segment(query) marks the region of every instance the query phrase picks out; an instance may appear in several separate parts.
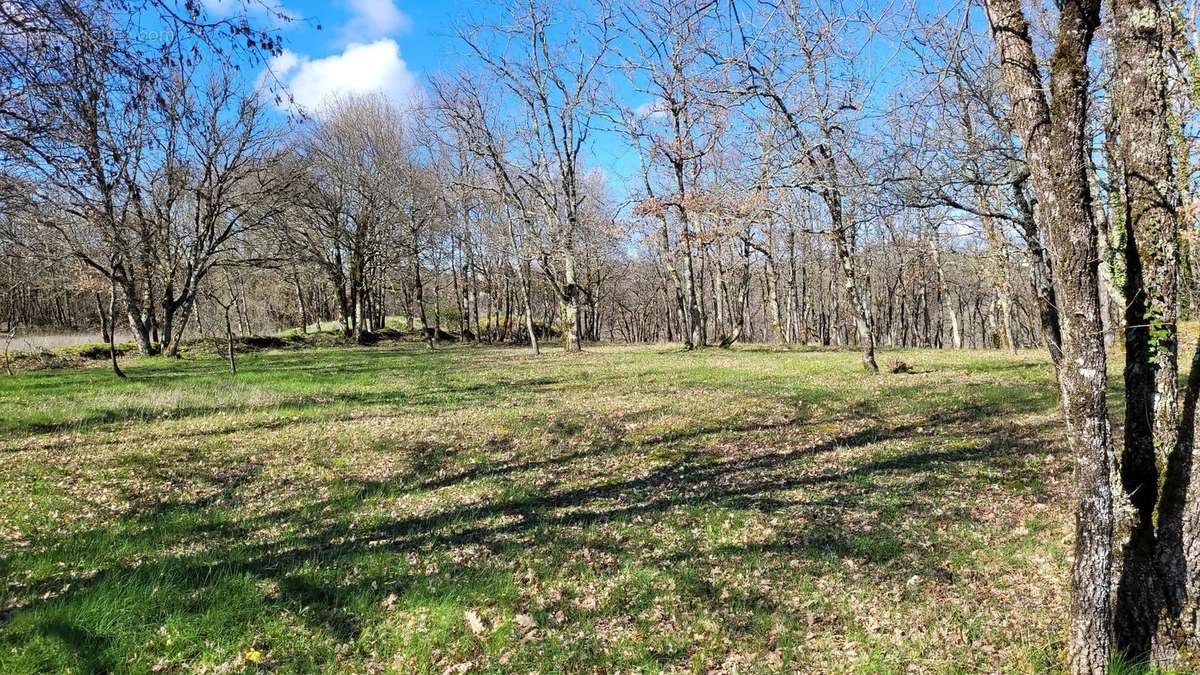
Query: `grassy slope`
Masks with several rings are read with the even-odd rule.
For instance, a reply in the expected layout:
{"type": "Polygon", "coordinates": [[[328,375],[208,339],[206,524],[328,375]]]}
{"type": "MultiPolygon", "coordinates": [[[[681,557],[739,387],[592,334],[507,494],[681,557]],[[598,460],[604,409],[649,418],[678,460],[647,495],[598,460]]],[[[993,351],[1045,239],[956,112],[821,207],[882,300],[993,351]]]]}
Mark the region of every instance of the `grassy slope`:
{"type": "Polygon", "coordinates": [[[753,350],[677,353],[660,347],[596,348],[577,358],[553,353],[534,360],[519,350],[380,348],[264,353],[243,358],[233,379],[215,357],[177,362],[151,358],[129,366],[130,382],[115,382],[103,368],[34,372],[0,379],[0,673],[40,670],[199,671],[473,671],[881,671],[1046,670],[1061,662],[1070,524],[1064,501],[1070,466],[1058,442],[1051,372],[1040,354],[912,352],[898,354],[923,372],[866,377],[852,353],[753,350]]]}

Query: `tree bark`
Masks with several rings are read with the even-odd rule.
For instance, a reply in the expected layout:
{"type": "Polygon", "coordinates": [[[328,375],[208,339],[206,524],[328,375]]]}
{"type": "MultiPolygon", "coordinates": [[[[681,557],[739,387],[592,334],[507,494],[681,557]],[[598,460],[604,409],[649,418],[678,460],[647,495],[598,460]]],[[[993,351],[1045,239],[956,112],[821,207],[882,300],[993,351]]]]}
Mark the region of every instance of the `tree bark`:
{"type": "Polygon", "coordinates": [[[1061,4],[1056,44],[1050,64],[1050,100],[1048,104],[1028,25],[1020,0],[987,0],[985,7],[999,55],[1003,81],[1009,95],[1014,125],[1023,145],[1048,234],[1063,330],[1063,359],[1059,374],[1069,444],[1075,459],[1075,557],[1072,573],[1071,621],[1068,644],[1070,670],[1074,673],[1107,673],[1111,651],[1110,585],[1113,521],[1112,493],[1110,481],[1112,454],[1106,399],[1106,359],[1100,308],[1096,237],[1087,172],[1088,51],[1100,18],[1099,0],[1064,0],[1061,4]]]}
{"type": "Polygon", "coordinates": [[[230,306],[223,306],[226,331],[227,345],[227,361],[231,373],[236,375],[237,371],[235,356],[234,336],[230,314],[232,304],[232,300],[230,306]]]}
{"type": "MultiPolygon", "coordinates": [[[[110,320],[113,325],[111,330],[109,330],[107,340],[111,365],[115,376],[120,379],[125,379],[126,375],[120,367],[118,363],[115,339],[115,320],[110,320]]],[[[115,319],[116,313],[116,301],[117,287],[115,281],[110,282],[109,316],[115,319]]]]}
{"type": "MultiPolygon", "coordinates": [[[[1114,106],[1119,129],[1118,147],[1120,171],[1117,179],[1123,225],[1126,229],[1125,264],[1125,384],[1126,394],[1125,441],[1121,464],[1122,486],[1134,510],[1119,586],[1114,628],[1117,647],[1127,660],[1144,663],[1157,651],[1157,659],[1169,664],[1176,647],[1166,635],[1154,646],[1161,609],[1167,609],[1168,618],[1179,617],[1190,591],[1188,578],[1196,561],[1182,558],[1184,529],[1179,526],[1183,495],[1172,494],[1163,504],[1161,553],[1155,530],[1155,510],[1159,495],[1158,457],[1187,465],[1190,474],[1191,458],[1178,453],[1179,428],[1177,319],[1178,315],[1178,200],[1174,177],[1163,12],[1157,0],[1113,0],[1112,7],[1117,61],[1114,106]]],[[[1169,482],[1181,481],[1184,474],[1178,471],[1169,482]]]]}
{"type": "Polygon", "coordinates": [[[1047,252],[1042,244],[1040,228],[1038,226],[1033,208],[1025,194],[1025,186],[1030,174],[1024,166],[1014,170],[1010,185],[1013,201],[1020,216],[1022,231],[1030,257],[1031,279],[1037,301],[1042,340],[1057,371],[1062,359],[1062,334],[1057,299],[1053,284],[1053,273],[1047,252]]]}
{"type": "Polygon", "coordinates": [[[856,327],[862,353],[863,366],[868,372],[875,373],[879,371],[875,356],[875,343],[871,323],[871,313],[858,282],[856,272],[846,239],[840,215],[834,217],[832,237],[836,254],[840,265],[854,323],[856,327]]]}
{"type": "Polygon", "coordinates": [[[944,300],[942,306],[948,317],[950,323],[952,344],[954,349],[962,349],[962,340],[959,317],[955,303],[950,301],[949,291],[941,258],[941,248],[937,228],[931,224],[930,231],[930,252],[935,271],[939,294],[944,300]]]}

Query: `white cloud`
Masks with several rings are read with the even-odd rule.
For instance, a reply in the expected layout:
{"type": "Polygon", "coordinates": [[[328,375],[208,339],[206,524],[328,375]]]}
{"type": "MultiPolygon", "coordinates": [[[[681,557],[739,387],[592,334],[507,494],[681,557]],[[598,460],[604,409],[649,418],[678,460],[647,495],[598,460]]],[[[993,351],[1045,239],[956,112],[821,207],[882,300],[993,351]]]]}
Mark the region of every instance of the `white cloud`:
{"type": "Polygon", "coordinates": [[[668,117],[669,113],[664,102],[657,99],[638,105],[633,112],[640,118],[655,119],[660,119],[668,117]]]}
{"type": "Polygon", "coordinates": [[[270,71],[280,78],[300,63],[300,57],[293,52],[285,50],[282,53],[272,58],[269,64],[270,71]]]}
{"type": "Polygon", "coordinates": [[[285,93],[291,95],[292,102],[285,100],[281,103],[284,109],[291,109],[291,103],[308,113],[318,114],[322,106],[335,96],[380,92],[402,107],[412,105],[420,97],[420,87],[416,78],[400,55],[399,46],[392,39],[382,39],[366,44],[354,43],[347,45],[343,52],[323,58],[315,59],[286,50],[269,63],[269,70],[285,93]]]}
{"type": "Polygon", "coordinates": [[[405,33],[411,30],[412,24],[411,18],[396,6],[394,0],[346,0],[346,4],[352,16],[341,28],[342,37],[348,42],[360,42],[397,34],[405,33]]]}

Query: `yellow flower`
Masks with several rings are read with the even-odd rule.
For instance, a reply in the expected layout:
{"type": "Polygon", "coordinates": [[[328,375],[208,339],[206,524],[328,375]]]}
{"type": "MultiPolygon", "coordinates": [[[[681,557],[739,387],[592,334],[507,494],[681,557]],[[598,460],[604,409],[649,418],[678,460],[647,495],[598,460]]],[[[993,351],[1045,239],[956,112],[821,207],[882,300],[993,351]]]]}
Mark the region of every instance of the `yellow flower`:
{"type": "Polygon", "coordinates": [[[256,664],[260,663],[262,661],[263,655],[260,651],[252,647],[245,652],[244,657],[247,661],[256,664]]]}

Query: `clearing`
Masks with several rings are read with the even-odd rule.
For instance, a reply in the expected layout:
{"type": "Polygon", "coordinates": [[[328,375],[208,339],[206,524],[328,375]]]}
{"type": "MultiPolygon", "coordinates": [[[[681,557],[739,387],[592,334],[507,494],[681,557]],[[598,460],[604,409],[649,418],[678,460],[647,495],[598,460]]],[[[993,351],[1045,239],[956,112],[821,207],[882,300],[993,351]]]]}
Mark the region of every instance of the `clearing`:
{"type": "Polygon", "coordinates": [[[393,345],[243,355],[235,378],[218,357],[130,360],[123,383],[102,366],[0,376],[0,671],[274,672],[709,672],[1053,670],[1063,662],[1071,519],[1066,504],[1071,465],[1059,437],[1053,374],[1043,353],[909,351],[883,354],[915,365],[916,373],[864,376],[856,353],[754,349],[681,352],[666,346],[593,347],[579,357],[553,353],[533,358],[525,350],[393,345]]]}

